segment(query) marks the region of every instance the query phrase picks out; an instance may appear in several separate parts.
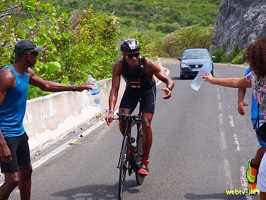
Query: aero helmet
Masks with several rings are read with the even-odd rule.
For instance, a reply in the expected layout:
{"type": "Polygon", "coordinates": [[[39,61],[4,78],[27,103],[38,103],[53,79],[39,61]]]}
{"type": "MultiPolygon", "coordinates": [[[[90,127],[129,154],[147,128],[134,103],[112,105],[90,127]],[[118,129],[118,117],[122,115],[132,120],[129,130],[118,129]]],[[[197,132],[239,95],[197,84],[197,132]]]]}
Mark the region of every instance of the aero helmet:
{"type": "Polygon", "coordinates": [[[122,52],[124,53],[127,52],[131,52],[140,50],[140,45],[138,41],[134,39],[127,39],[123,41],[120,47],[122,52]]]}

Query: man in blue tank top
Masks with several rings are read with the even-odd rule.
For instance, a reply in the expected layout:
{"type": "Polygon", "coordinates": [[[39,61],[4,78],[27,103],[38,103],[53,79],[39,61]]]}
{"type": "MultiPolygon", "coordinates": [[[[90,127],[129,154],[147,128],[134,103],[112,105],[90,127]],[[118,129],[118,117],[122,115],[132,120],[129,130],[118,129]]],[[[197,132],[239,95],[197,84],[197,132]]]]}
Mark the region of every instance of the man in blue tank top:
{"type": "MultiPolygon", "coordinates": [[[[155,76],[167,85],[162,89],[165,93],[164,99],[169,99],[171,96],[174,83],[155,62],[148,58],[142,57],[140,55],[140,45],[138,41],[134,39],[128,39],[123,41],[120,47],[123,54],[116,62],[113,67],[112,82],[112,86],[109,98],[109,113],[106,119],[107,125],[111,124],[114,118],[114,111],[117,100],[121,77],[123,77],[127,84],[126,88],[119,107],[119,113],[130,114],[134,111],[138,103],[138,99],[141,98],[142,120],[144,121],[142,125],[143,135],[143,154],[142,165],[138,172],[141,175],[147,176],[149,171],[147,166],[149,162],[148,159],[152,143],[152,133],[151,122],[154,114],[156,97],[156,85],[154,77],[155,76]]],[[[122,134],[124,134],[126,124],[120,120],[119,123],[119,127],[122,134]]]]}
{"type": "Polygon", "coordinates": [[[12,65],[4,66],[0,71],[0,146],[1,172],[4,173],[5,179],[4,183],[0,187],[0,199],[3,200],[8,199],[10,194],[17,185],[19,187],[21,199],[26,200],[30,200],[31,181],[32,167],[30,159],[30,152],[28,142],[28,137],[23,125],[23,119],[25,114],[28,89],[28,84],[36,86],[45,91],[57,92],[62,91],[82,91],[92,89],[86,82],[78,86],[74,85],[68,85],[44,80],[36,75],[31,68],[35,65],[38,53],[42,52],[42,47],[38,46],[31,41],[26,39],[17,41],[14,51],[15,55],[15,61],[12,65]]]}

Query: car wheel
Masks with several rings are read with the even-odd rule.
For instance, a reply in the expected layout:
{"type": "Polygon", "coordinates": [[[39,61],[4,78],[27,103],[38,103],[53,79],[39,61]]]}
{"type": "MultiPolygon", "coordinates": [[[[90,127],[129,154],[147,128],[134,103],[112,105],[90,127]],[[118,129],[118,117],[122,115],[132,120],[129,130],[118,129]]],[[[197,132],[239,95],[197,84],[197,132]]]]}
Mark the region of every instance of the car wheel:
{"type": "Polygon", "coordinates": [[[180,74],[180,78],[181,80],[185,79],[185,76],[180,74]]]}

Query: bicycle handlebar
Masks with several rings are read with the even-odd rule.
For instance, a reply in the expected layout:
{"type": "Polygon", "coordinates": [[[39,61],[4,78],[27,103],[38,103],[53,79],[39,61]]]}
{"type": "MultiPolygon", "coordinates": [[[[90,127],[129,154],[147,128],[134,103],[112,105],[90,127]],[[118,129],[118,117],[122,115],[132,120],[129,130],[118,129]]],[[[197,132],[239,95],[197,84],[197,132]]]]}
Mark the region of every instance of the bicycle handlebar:
{"type": "Polygon", "coordinates": [[[137,115],[132,115],[130,114],[126,115],[123,113],[121,114],[117,113],[118,117],[119,118],[114,118],[114,120],[119,120],[126,121],[124,120],[129,121],[142,121],[142,120],[141,116],[137,115]]]}

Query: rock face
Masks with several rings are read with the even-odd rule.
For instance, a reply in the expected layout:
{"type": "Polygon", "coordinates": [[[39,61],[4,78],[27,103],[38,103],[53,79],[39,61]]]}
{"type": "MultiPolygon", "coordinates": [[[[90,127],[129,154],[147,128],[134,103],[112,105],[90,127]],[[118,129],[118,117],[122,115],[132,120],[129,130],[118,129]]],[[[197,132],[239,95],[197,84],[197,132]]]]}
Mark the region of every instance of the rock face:
{"type": "Polygon", "coordinates": [[[243,49],[247,47],[251,43],[257,39],[266,36],[266,0],[223,0],[220,5],[220,9],[215,28],[211,51],[215,51],[219,47],[223,46],[226,47],[226,52],[227,54],[231,53],[234,46],[238,45],[239,49],[243,49]]]}

